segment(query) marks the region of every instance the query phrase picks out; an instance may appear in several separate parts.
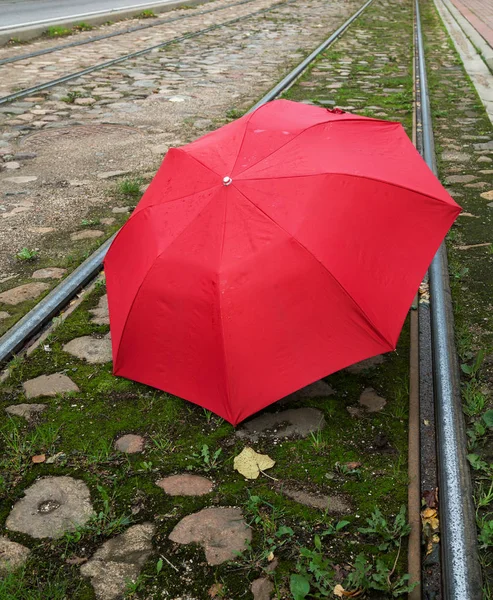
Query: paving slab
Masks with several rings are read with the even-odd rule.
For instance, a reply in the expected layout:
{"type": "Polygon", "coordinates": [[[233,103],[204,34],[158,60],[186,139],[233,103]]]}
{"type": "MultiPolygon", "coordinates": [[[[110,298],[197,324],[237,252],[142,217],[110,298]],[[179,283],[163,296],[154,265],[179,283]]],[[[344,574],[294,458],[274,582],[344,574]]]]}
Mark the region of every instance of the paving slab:
{"type": "Polygon", "coordinates": [[[155,530],[155,526],[149,522],[132,526],[128,530],[104,543],[95,553],[88,562],[82,565],[80,569],[83,576],[89,577],[99,600],[113,600],[117,598],[121,598],[129,582],[135,582],[139,575],[145,563],[152,553],[152,540],[155,530]]]}
{"type": "Polygon", "coordinates": [[[48,267],[50,268],[45,268],[37,270],[32,274],[32,278],[37,279],[59,279],[63,277],[67,270],[63,268],[53,267],[48,267]]]}
{"type": "Polygon", "coordinates": [[[109,316],[108,299],[107,294],[104,294],[99,300],[97,307],[88,311],[93,315],[91,322],[96,324],[103,325],[110,325],[109,316]]]}
{"type": "Polygon", "coordinates": [[[265,413],[244,423],[241,428],[236,431],[236,436],[254,441],[256,441],[261,437],[268,437],[274,439],[301,437],[307,437],[311,433],[321,430],[325,425],[325,419],[322,412],[318,409],[308,408],[290,409],[274,413],[265,413]]]}
{"type": "Polygon", "coordinates": [[[126,434],[116,440],[115,444],[115,448],[120,451],[129,454],[141,453],[144,448],[145,442],[144,438],[138,435],[132,434],[126,434]]]}
{"type": "Polygon", "coordinates": [[[49,284],[38,282],[40,283],[30,283],[19,286],[0,293],[0,303],[2,303],[14,306],[26,301],[34,299],[50,288],[49,284]]]}
{"type": "Polygon", "coordinates": [[[218,507],[216,508],[207,508],[184,518],[176,525],[169,536],[170,540],[176,543],[183,544],[198,543],[204,547],[206,558],[209,565],[218,565],[235,558],[238,552],[244,551],[252,538],[251,530],[244,521],[240,508],[232,508],[218,507]]]}
{"type": "Polygon", "coordinates": [[[351,504],[341,496],[329,496],[322,494],[315,494],[305,491],[288,488],[285,488],[281,491],[288,497],[306,506],[324,511],[331,514],[347,514],[351,512],[351,504]]]}
{"type": "Polygon", "coordinates": [[[0,535],[0,576],[4,576],[24,565],[27,560],[30,553],[30,549],[5,537],[0,535]]]}
{"type": "Polygon", "coordinates": [[[373,388],[368,388],[364,390],[359,399],[359,404],[365,408],[369,413],[378,412],[382,410],[386,406],[387,402],[384,398],[380,397],[373,388]]]}
{"type": "Polygon", "coordinates": [[[25,418],[28,421],[32,421],[34,417],[46,410],[47,406],[46,404],[32,404],[22,403],[24,404],[11,405],[5,408],[5,410],[8,414],[25,418]]]}
{"type": "Polygon", "coordinates": [[[178,474],[161,479],[156,482],[156,485],[163,489],[166,494],[173,496],[200,496],[208,494],[213,490],[214,486],[213,482],[211,480],[201,476],[190,474],[178,474]]]}
{"type": "Polygon", "coordinates": [[[89,489],[83,481],[66,476],[42,478],[24,491],[25,496],[15,504],[8,517],[6,523],[7,529],[23,533],[35,538],[61,538],[65,532],[74,530],[88,521],[94,513],[91,502],[89,489]]]}
{"type": "Polygon", "coordinates": [[[63,350],[78,358],[85,360],[91,364],[100,364],[110,362],[112,358],[111,340],[107,337],[101,338],[97,338],[90,336],[83,336],[72,340],[63,346],[63,350]]]}
{"type": "Polygon", "coordinates": [[[252,582],[251,587],[251,591],[255,600],[271,600],[274,589],[274,585],[269,579],[263,578],[258,578],[252,582]]]}
{"type": "Polygon", "coordinates": [[[55,395],[71,392],[78,392],[79,390],[78,386],[66,375],[62,373],[57,373],[49,375],[43,375],[27,381],[23,383],[23,389],[25,394],[28,399],[46,396],[54,397],[55,395]]]}

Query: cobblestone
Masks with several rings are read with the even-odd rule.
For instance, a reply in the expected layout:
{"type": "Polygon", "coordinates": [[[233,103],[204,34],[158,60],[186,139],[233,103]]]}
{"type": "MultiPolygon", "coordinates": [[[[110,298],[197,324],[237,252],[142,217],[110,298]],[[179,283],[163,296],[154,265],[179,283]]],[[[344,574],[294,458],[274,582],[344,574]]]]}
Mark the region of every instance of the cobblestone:
{"type": "MultiPolygon", "coordinates": [[[[284,4],[263,15],[256,16],[169,47],[82,77],[39,93],[31,103],[12,102],[0,115],[0,139],[9,144],[13,153],[36,153],[36,157],[29,161],[29,180],[21,184],[7,177],[7,170],[0,174],[0,183],[7,194],[29,185],[29,193],[36,197],[35,207],[19,207],[9,200],[6,204],[10,214],[0,234],[0,271],[15,270],[16,265],[11,256],[11,249],[39,245],[47,255],[57,252],[44,230],[73,231],[93,208],[106,208],[111,199],[107,191],[116,185],[109,179],[99,179],[97,174],[119,171],[132,173],[155,172],[168,147],[185,143],[217,125],[231,108],[245,108],[271,85],[281,72],[288,70],[352,12],[357,4],[355,0],[327,5],[321,0],[309,0],[306,5],[284,4]],[[71,93],[96,100],[90,107],[63,101],[71,93]],[[27,114],[35,118],[24,124],[17,117],[27,114]],[[67,184],[74,181],[85,182],[80,186],[67,184]],[[177,97],[184,101],[169,102],[177,97]],[[259,54],[266,58],[259,62],[259,54]]],[[[204,27],[204,18],[197,17],[138,33],[4,66],[1,93],[7,93],[12,85],[23,86],[48,80],[73,70],[134,50],[204,27]]],[[[218,23],[273,5],[272,0],[255,0],[250,3],[208,15],[207,21],[218,23]]],[[[220,0],[207,6],[228,4],[220,0]]]]}

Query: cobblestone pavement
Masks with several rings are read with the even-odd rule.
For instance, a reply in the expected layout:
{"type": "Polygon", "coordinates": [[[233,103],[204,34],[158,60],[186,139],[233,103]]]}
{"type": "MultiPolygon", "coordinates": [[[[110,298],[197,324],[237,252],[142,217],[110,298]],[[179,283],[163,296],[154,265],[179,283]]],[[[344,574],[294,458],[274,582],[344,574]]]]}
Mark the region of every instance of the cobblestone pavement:
{"type": "Polygon", "coordinates": [[[162,43],[188,32],[197,30],[242,16],[274,3],[262,0],[234,6],[232,1],[220,0],[206,5],[208,9],[224,7],[224,10],[204,15],[196,14],[199,10],[190,11],[186,19],[160,25],[141,31],[134,32],[104,40],[96,41],[92,44],[67,48],[57,52],[7,64],[2,67],[2,77],[0,81],[0,96],[5,96],[21,88],[29,88],[106,61],[162,43]]]}
{"type": "MultiPolygon", "coordinates": [[[[52,266],[75,249],[88,244],[87,239],[108,234],[124,221],[128,209],[115,207],[115,198],[107,193],[114,185],[112,178],[126,173],[143,175],[149,182],[168,147],[182,144],[223,123],[228,110],[247,107],[317,44],[346,19],[360,4],[355,2],[338,2],[328,6],[321,0],[310,0],[304,3],[280,5],[269,12],[129,61],[77,79],[1,108],[0,117],[0,154],[4,160],[0,174],[2,193],[0,201],[0,292],[31,280],[13,254],[23,247],[38,247],[41,257],[49,255],[52,266]],[[101,234],[79,231],[82,221],[90,212],[99,211],[101,234]]],[[[272,2],[262,0],[241,6],[242,15],[270,6],[272,2]]],[[[219,12],[196,24],[199,29],[211,21],[221,22],[232,16],[219,12]]],[[[70,69],[80,68],[74,54],[70,69]]],[[[189,31],[189,20],[179,26],[189,31]]],[[[68,59],[64,51],[59,62],[68,59]]]]}

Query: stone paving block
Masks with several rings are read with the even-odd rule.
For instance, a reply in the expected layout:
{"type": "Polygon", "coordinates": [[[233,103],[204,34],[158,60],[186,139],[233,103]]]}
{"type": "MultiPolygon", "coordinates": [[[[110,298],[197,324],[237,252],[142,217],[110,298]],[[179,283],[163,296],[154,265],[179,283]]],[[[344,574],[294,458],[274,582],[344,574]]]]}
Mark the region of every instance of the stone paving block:
{"type": "Polygon", "coordinates": [[[71,392],[76,392],[80,391],[78,387],[69,377],[62,373],[57,373],[50,375],[42,375],[23,383],[23,389],[25,394],[28,399],[44,396],[48,396],[53,397],[59,394],[71,392]]]}
{"type": "Polygon", "coordinates": [[[0,303],[2,303],[14,306],[26,301],[31,300],[36,298],[45,291],[49,289],[49,284],[38,282],[36,283],[28,283],[5,291],[0,294],[0,303]]]}
{"type": "Polygon", "coordinates": [[[181,544],[199,543],[204,547],[206,559],[209,565],[218,565],[235,558],[238,552],[244,551],[252,538],[252,532],[245,522],[240,509],[234,508],[216,507],[218,508],[207,508],[183,518],[175,527],[169,536],[171,541],[181,544]]]}
{"type": "Polygon", "coordinates": [[[129,454],[133,454],[142,452],[144,448],[145,442],[144,438],[138,435],[132,434],[126,434],[116,440],[115,445],[116,449],[122,452],[129,454]]]}
{"type": "Polygon", "coordinates": [[[381,410],[385,407],[387,403],[385,399],[381,397],[371,388],[368,388],[364,390],[359,399],[359,404],[365,408],[370,413],[382,411],[381,410]]]}
{"type": "Polygon", "coordinates": [[[72,233],[70,237],[73,241],[98,238],[104,235],[104,232],[99,230],[94,230],[88,229],[77,232],[72,233]]]}
{"type": "Polygon", "coordinates": [[[282,490],[286,496],[301,504],[324,511],[331,514],[346,514],[351,512],[351,507],[348,501],[346,501],[342,496],[331,496],[314,494],[300,490],[286,488],[282,490]]]}
{"type": "Polygon", "coordinates": [[[274,413],[265,413],[244,423],[241,428],[236,431],[236,436],[256,441],[261,437],[267,437],[274,439],[297,437],[307,437],[311,433],[321,430],[325,425],[325,419],[323,413],[318,409],[306,407],[307,408],[290,409],[274,413]]]}
{"type": "Polygon", "coordinates": [[[131,527],[121,534],[107,541],[99,548],[88,562],[82,565],[80,570],[82,575],[91,579],[98,600],[113,600],[122,597],[129,581],[135,582],[142,568],[152,552],[152,537],[155,531],[155,526],[150,523],[144,523],[131,527]]]}
{"type": "Polygon", "coordinates": [[[11,530],[21,532],[36,538],[61,538],[66,531],[73,531],[79,526],[84,525],[94,515],[90,499],[90,491],[84,482],[67,476],[46,477],[37,481],[24,492],[25,496],[15,504],[6,521],[6,527],[11,530]]]}
{"type": "Polygon", "coordinates": [[[93,315],[91,322],[96,324],[103,325],[109,325],[109,314],[108,301],[107,294],[104,294],[99,300],[97,307],[88,311],[93,315]]]}
{"type": "Polygon", "coordinates": [[[26,562],[30,552],[28,548],[18,543],[14,542],[3,536],[0,536],[0,576],[4,576],[22,566],[26,562]]]}
{"type": "Polygon", "coordinates": [[[212,481],[204,477],[191,474],[180,474],[164,478],[156,482],[156,485],[162,488],[166,494],[173,496],[201,496],[210,493],[213,489],[214,485],[212,481]]]}
{"type": "Polygon", "coordinates": [[[45,268],[37,270],[32,274],[32,278],[37,279],[58,279],[62,278],[67,271],[66,269],[54,267],[48,267],[50,268],[45,268]]]}
{"type": "Polygon", "coordinates": [[[31,421],[34,417],[42,412],[47,408],[47,404],[31,404],[21,403],[23,404],[11,405],[5,408],[5,410],[8,414],[17,416],[25,418],[27,421],[31,421]]]}
{"type": "Polygon", "coordinates": [[[97,338],[90,336],[85,336],[73,339],[63,346],[63,350],[78,358],[86,360],[89,364],[100,364],[110,362],[112,358],[111,340],[107,337],[101,338],[97,338]]]}
{"type": "Polygon", "coordinates": [[[252,582],[251,587],[252,595],[253,593],[254,600],[271,600],[272,596],[272,592],[274,591],[274,587],[273,583],[269,580],[265,578],[258,578],[252,582]]]}

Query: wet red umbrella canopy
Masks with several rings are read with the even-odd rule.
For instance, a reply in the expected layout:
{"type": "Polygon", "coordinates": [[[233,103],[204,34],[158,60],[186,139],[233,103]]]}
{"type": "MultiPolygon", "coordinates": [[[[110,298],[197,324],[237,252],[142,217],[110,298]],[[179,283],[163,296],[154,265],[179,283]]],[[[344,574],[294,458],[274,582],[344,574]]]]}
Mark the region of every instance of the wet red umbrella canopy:
{"type": "Polygon", "coordinates": [[[287,101],[274,101],[182,148],[171,149],[133,214],[114,241],[105,260],[115,374],[153,386],[203,406],[235,424],[282,397],[318,379],[358,361],[395,349],[406,314],[428,265],[460,209],[424,163],[400,125],[287,101]]]}

